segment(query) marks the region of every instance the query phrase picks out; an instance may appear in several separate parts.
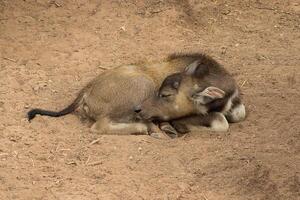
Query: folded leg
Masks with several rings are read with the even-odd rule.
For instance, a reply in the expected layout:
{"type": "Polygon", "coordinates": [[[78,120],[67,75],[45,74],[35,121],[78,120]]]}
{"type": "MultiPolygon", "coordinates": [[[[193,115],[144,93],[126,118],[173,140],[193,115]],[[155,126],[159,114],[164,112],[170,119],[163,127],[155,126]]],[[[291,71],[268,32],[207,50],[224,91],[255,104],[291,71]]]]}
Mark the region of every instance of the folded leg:
{"type": "Polygon", "coordinates": [[[186,133],[190,131],[190,127],[194,127],[199,128],[202,126],[209,127],[212,131],[221,132],[227,131],[229,127],[229,125],[225,117],[222,113],[218,112],[214,112],[204,115],[196,115],[172,121],[171,123],[172,125],[178,132],[182,134],[186,133]]]}

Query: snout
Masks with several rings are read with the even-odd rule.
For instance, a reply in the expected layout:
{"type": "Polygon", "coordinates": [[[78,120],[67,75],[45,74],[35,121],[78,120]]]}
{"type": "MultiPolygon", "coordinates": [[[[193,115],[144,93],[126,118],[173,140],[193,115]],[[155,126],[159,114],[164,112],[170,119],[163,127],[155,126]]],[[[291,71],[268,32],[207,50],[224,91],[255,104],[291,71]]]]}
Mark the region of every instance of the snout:
{"type": "Polygon", "coordinates": [[[150,122],[151,118],[151,115],[148,115],[147,112],[147,110],[146,112],[143,108],[142,110],[142,105],[139,105],[134,107],[134,111],[136,115],[136,118],[140,120],[149,120],[150,122]]]}
{"type": "Polygon", "coordinates": [[[134,111],[136,115],[136,118],[140,120],[143,120],[152,121],[155,117],[151,114],[150,110],[147,109],[141,105],[136,106],[134,107],[134,111]]]}
{"type": "Polygon", "coordinates": [[[134,111],[139,119],[145,120],[148,121],[166,121],[170,119],[168,110],[166,105],[164,105],[155,97],[154,97],[146,100],[139,105],[137,106],[135,106],[134,111]]]}
{"type": "Polygon", "coordinates": [[[138,119],[140,119],[150,121],[153,119],[153,116],[145,110],[139,109],[140,110],[136,110],[135,112],[138,119]]]}

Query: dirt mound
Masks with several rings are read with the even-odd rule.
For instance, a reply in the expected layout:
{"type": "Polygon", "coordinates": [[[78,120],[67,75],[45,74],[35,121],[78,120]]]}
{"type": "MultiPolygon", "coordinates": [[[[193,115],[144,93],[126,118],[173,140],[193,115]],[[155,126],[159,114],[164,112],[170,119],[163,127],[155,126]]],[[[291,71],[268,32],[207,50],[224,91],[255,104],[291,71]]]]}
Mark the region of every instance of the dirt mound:
{"type": "Polygon", "coordinates": [[[236,1],[159,0],[147,1],[88,1],[84,0],[70,1],[53,0],[49,1],[35,0],[1,0],[0,5],[0,199],[195,199],[199,200],[241,199],[282,199],[297,200],[300,195],[300,90],[300,56],[300,5],[297,0],[277,1],[236,1]],[[31,124],[26,121],[25,114],[32,107],[59,109],[68,104],[86,83],[106,68],[147,59],[159,59],[170,53],[179,51],[199,51],[208,53],[225,66],[236,78],[243,92],[243,98],[249,114],[245,122],[231,125],[229,133],[223,134],[212,133],[205,129],[189,134],[184,138],[167,141],[159,140],[145,136],[101,136],[90,133],[87,124],[82,124],[76,116],[70,115],[57,119],[38,116],[31,124]]]}

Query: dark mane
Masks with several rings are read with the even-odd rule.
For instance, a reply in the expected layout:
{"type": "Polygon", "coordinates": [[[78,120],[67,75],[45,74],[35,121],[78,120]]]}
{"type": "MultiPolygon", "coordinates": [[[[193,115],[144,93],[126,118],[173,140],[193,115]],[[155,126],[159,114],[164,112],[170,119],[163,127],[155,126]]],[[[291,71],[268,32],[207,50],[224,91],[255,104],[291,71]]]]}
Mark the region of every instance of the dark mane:
{"type": "Polygon", "coordinates": [[[210,68],[219,69],[223,70],[223,68],[216,60],[209,56],[203,53],[173,53],[175,54],[170,54],[167,58],[169,61],[179,59],[197,60],[200,60],[202,64],[203,64],[210,67],[210,68]]]}
{"type": "Polygon", "coordinates": [[[180,52],[182,53],[174,53],[170,54],[167,58],[170,60],[181,58],[191,58],[195,59],[208,58],[213,59],[211,58],[205,54],[203,53],[184,53],[180,52]]]}

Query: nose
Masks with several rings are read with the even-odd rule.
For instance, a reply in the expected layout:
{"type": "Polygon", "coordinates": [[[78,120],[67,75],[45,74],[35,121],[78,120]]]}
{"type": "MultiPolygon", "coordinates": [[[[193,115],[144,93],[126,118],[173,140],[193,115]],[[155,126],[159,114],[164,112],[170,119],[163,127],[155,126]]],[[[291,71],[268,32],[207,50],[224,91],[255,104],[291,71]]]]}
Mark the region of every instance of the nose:
{"type": "Polygon", "coordinates": [[[141,106],[136,106],[134,109],[135,114],[136,113],[140,113],[142,109],[141,110],[141,106]]]}

